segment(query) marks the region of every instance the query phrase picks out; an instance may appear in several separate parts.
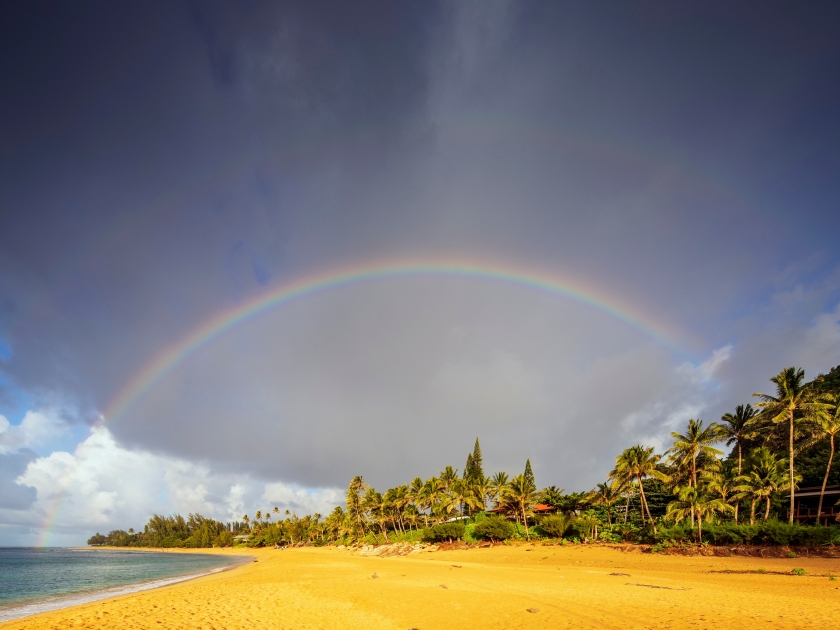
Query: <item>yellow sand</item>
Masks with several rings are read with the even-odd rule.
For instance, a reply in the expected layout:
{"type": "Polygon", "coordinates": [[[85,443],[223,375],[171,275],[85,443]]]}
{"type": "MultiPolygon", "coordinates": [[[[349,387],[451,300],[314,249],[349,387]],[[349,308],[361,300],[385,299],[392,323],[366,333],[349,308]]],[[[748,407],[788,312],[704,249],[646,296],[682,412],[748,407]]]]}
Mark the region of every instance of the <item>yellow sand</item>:
{"type": "Polygon", "coordinates": [[[663,556],[623,552],[608,548],[563,547],[535,545],[429,553],[395,558],[360,557],[338,549],[249,550],[258,561],[237,569],[154,590],[110,599],[0,624],[2,630],[62,628],[201,628],[227,630],[242,628],[332,629],[541,628],[840,628],[840,581],[809,574],[840,574],[840,559],[769,559],[663,556]],[[809,576],[762,574],[722,574],[709,571],[761,569],[788,572],[797,567],[805,568],[809,576]]]}

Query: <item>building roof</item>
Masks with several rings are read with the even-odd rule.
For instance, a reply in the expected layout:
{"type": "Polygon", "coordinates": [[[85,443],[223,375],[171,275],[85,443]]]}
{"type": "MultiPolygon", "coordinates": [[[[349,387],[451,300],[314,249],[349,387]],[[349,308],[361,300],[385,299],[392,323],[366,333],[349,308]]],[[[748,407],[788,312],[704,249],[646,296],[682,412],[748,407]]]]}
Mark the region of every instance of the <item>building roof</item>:
{"type": "MultiPolygon", "coordinates": [[[[529,506],[532,511],[537,512],[546,512],[556,510],[555,506],[544,504],[533,504],[529,506]]],[[[487,511],[492,512],[501,512],[505,510],[504,506],[500,506],[487,511]]]]}
{"type": "MultiPolygon", "coordinates": [[[[798,498],[819,496],[821,491],[821,486],[813,486],[809,487],[803,487],[796,491],[794,498],[798,498]]],[[[833,496],[840,495],[840,485],[827,485],[825,491],[825,496],[833,496]]]]}

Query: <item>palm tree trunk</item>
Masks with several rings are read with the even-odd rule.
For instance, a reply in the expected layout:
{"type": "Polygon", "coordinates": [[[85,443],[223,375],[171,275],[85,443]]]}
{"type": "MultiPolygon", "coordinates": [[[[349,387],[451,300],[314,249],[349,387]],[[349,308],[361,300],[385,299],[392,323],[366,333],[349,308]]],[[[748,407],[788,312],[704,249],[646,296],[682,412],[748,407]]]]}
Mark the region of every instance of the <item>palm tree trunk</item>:
{"type": "Polygon", "coordinates": [[[641,477],[639,477],[639,485],[640,493],[639,497],[640,501],[640,511],[642,519],[643,529],[646,523],[645,516],[645,498],[641,484],[641,477]]]}
{"type": "MultiPolygon", "coordinates": [[[[691,486],[696,489],[697,485],[696,478],[696,454],[692,459],[692,471],[691,486]]],[[[690,514],[691,524],[692,530],[694,526],[695,514],[694,505],[692,504],[690,508],[690,514]]]]}
{"type": "Polygon", "coordinates": [[[524,502],[522,505],[522,512],[523,520],[526,532],[526,540],[530,540],[526,514],[524,506],[524,502]]]}
{"type": "MultiPolygon", "coordinates": [[[[738,449],[738,476],[740,477],[742,473],[742,445],[740,439],[737,441],[738,449]]],[[[736,526],[739,521],[738,511],[740,501],[735,503],[734,510],[734,519],[736,526]]]]}
{"type": "Polygon", "coordinates": [[[818,507],[817,518],[817,524],[819,525],[822,523],[821,518],[824,495],[832,463],[834,452],[834,434],[830,434],[830,453],[824,478],[821,489],[818,507]]]}
{"type": "Polygon", "coordinates": [[[764,519],[765,523],[769,518],[771,506],[771,497],[768,495],[766,498],[766,507],[764,519]]]}
{"type": "Polygon", "coordinates": [[[702,544],[702,516],[698,514],[698,543],[702,544]]]}
{"type": "Polygon", "coordinates": [[[631,499],[631,492],[632,491],[628,490],[628,494],[626,498],[625,511],[624,520],[624,524],[626,524],[628,519],[630,501],[631,499]]]}
{"type": "Polygon", "coordinates": [[[639,477],[639,482],[640,496],[643,508],[647,510],[648,516],[650,519],[654,535],[656,535],[656,530],[655,523],[650,512],[643,489],[641,477],[639,477]]]}
{"type": "Polygon", "coordinates": [[[750,526],[755,524],[755,509],[756,499],[752,497],[751,502],[750,522],[750,526]]]}
{"type": "Polygon", "coordinates": [[[793,525],[794,517],[794,506],[795,502],[794,497],[795,493],[794,482],[794,413],[791,409],[789,413],[790,419],[789,442],[789,471],[790,493],[789,524],[793,525]]]}

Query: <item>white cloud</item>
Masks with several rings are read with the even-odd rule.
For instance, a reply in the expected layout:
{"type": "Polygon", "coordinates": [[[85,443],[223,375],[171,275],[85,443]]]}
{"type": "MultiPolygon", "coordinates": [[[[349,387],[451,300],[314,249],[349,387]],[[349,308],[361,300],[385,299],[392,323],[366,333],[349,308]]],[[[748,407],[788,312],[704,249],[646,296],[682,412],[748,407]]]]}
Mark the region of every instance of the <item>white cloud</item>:
{"type": "Polygon", "coordinates": [[[343,492],[339,489],[323,489],[312,491],[278,482],[267,484],[261,498],[269,503],[266,507],[272,508],[277,505],[283,512],[286,508],[291,511],[296,510],[301,514],[319,513],[326,516],[337,505],[343,505],[345,501],[343,492]]]}
{"type": "Polygon", "coordinates": [[[721,366],[731,358],[733,350],[733,345],[727,345],[714,350],[709,358],[700,364],[696,366],[688,362],[681,365],[678,371],[685,378],[691,382],[699,385],[713,383],[716,374],[721,366]]]}
{"type": "Polygon", "coordinates": [[[33,411],[29,410],[19,425],[12,425],[5,416],[0,415],[0,454],[6,454],[24,448],[35,449],[67,433],[67,425],[56,412],[51,410],[43,411],[33,411]]]}
{"type": "MultiPolygon", "coordinates": [[[[670,432],[683,428],[689,418],[699,418],[719,401],[721,397],[718,378],[719,368],[732,358],[733,346],[727,345],[714,350],[708,359],[697,365],[687,362],[678,367],[660,397],[647,403],[640,409],[623,418],[621,425],[628,437],[632,436],[636,442],[655,447],[661,453],[671,441],[670,432]]],[[[707,423],[717,419],[706,419],[707,423]]]]}
{"type": "MultiPolygon", "coordinates": [[[[240,519],[243,514],[270,506],[264,504],[297,506],[301,512],[330,511],[334,505],[343,503],[343,495],[340,489],[322,489],[310,490],[289,486],[279,482],[267,483],[249,476],[226,472],[214,472],[208,465],[140,450],[127,449],[118,444],[106,427],[97,427],[71,452],[58,451],[32,461],[16,480],[18,484],[35,488],[38,496],[30,510],[14,512],[0,508],[0,523],[30,527],[28,537],[17,535],[14,544],[33,544],[41,540],[44,527],[51,527],[52,533],[47,539],[47,543],[80,544],[95,531],[135,528],[140,529],[152,513],[195,512],[221,520],[240,519]]],[[[36,419],[44,415],[31,411],[27,416],[36,419]]],[[[33,420],[27,425],[31,429],[39,425],[33,420]]],[[[26,435],[38,435],[34,430],[26,435]]],[[[5,531],[0,527],[0,539],[5,531]]]]}

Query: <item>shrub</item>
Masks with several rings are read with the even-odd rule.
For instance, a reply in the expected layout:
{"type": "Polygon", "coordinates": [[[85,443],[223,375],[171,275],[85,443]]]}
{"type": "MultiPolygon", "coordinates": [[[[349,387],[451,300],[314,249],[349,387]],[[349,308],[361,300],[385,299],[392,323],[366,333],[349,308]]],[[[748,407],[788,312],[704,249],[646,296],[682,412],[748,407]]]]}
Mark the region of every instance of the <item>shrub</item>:
{"type": "Polygon", "coordinates": [[[611,531],[621,537],[624,542],[629,542],[637,538],[640,531],[640,528],[631,523],[623,523],[621,524],[616,524],[612,526],[611,531]]]}
{"type": "Polygon", "coordinates": [[[652,546],[650,550],[653,553],[658,553],[666,549],[671,548],[675,546],[673,541],[667,540],[658,543],[652,546]]]}
{"type": "Polygon", "coordinates": [[[454,522],[452,523],[444,523],[436,525],[431,528],[424,530],[423,535],[423,540],[427,542],[442,542],[446,541],[450,542],[463,538],[465,527],[462,523],[454,522]]]}
{"type": "Polygon", "coordinates": [[[696,530],[692,530],[688,524],[677,524],[671,527],[661,527],[657,532],[654,540],[658,543],[668,541],[678,543],[690,542],[694,541],[695,533],[696,530]]]}
{"type": "Polygon", "coordinates": [[[498,541],[507,540],[515,535],[515,529],[512,523],[500,517],[494,516],[484,519],[475,525],[473,532],[475,537],[484,540],[498,541]]]}
{"type": "Polygon", "coordinates": [[[543,518],[539,523],[540,528],[546,532],[550,536],[556,538],[561,538],[574,531],[575,518],[564,514],[555,514],[543,518]]]}
{"type": "Polygon", "coordinates": [[[599,540],[606,543],[619,543],[623,541],[622,536],[617,533],[612,532],[612,531],[608,529],[599,533],[599,540]]]}

